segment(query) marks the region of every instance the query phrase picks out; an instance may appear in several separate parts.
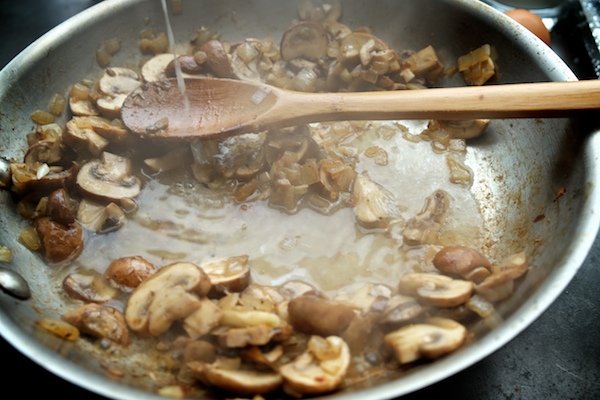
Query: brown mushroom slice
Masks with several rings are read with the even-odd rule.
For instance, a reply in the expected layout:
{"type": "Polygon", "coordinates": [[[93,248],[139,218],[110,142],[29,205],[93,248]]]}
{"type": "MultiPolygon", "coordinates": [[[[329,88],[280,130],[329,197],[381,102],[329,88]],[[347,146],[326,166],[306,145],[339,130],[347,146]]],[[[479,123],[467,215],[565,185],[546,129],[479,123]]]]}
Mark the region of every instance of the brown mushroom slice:
{"type": "Polygon", "coordinates": [[[138,74],[133,69],[118,67],[114,67],[112,68],[106,68],[102,73],[98,82],[98,88],[101,94],[113,97],[119,94],[128,94],[141,85],[138,74]]]}
{"type": "Polygon", "coordinates": [[[227,78],[231,78],[235,77],[230,60],[221,42],[217,40],[209,40],[201,46],[200,50],[204,52],[207,55],[206,64],[217,77],[227,78]]]}
{"type": "Polygon", "coordinates": [[[112,261],[104,273],[105,277],[119,287],[132,289],[137,287],[144,281],[156,272],[157,268],[151,262],[140,256],[125,256],[112,261]]]}
{"type": "Polygon", "coordinates": [[[120,345],[127,346],[130,342],[129,333],[122,314],[114,308],[103,306],[96,304],[87,304],[69,311],[62,316],[62,320],[76,327],[80,331],[101,339],[107,339],[120,345]]]}
{"type": "Polygon", "coordinates": [[[323,336],[338,335],[344,332],[355,316],[353,308],[341,303],[336,303],[326,299],[309,295],[303,295],[290,300],[288,307],[288,313],[290,322],[295,329],[305,333],[319,335],[323,336]]]}
{"type": "Polygon", "coordinates": [[[321,394],[331,392],[340,386],[349,369],[351,357],[349,347],[340,337],[332,336],[325,338],[318,336],[313,336],[309,339],[308,346],[308,350],[288,364],[283,365],[280,369],[280,373],[284,380],[286,385],[292,388],[293,390],[302,394],[321,394]]]}
{"type": "Polygon", "coordinates": [[[98,92],[96,100],[96,105],[102,115],[108,118],[118,118],[125,98],[134,90],[140,86],[141,82],[136,72],[127,68],[116,67],[114,68],[106,68],[103,72],[98,82],[98,92]]]}
{"type": "Polygon", "coordinates": [[[123,104],[128,95],[124,94],[119,94],[112,97],[108,96],[97,98],[96,103],[97,109],[99,110],[99,114],[106,118],[115,119],[120,117],[123,104]]]}
{"type": "Polygon", "coordinates": [[[145,62],[141,68],[141,76],[145,82],[156,82],[165,80],[167,78],[165,73],[166,69],[170,62],[172,62],[174,58],[174,54],[170,53],[165,53],[156,55],[145,62]]]}
{"type": "Polygon", "coordinates": [[[252,395],[268,393],[275,390],[280,387],[283,382],[281,375],[277,372],[242,369],[230,369],[220,368],[218,363],[209,364],[198,362],[189,362],[187,365],[195,376],[206,384],[231,392],[242,395],[252,395]]]}
{"type": "Polygon", "coordinates": [[[415,361],[423,357],[431,359],[438,358],[455,350],[463,344],[467,336],[467,331],[465,327],[459,323],[451,319],[439,317],[433,317],[428,319],[424,323],[409,325],[405,326],[386,335],[384,340],[386,344],[393,348],[397,359],[400,364],[407,364],[415,361]]]}
{"type": "Polygon", "coordinates": [[[81,130],[91,129],[109,142],[121,145],[128,145],[132,144],[135,138],[127,129],[112,122],[105,118],[98,116],[82,116],[78,117],[73,117],[70,122],[70,124],[74,124],[81,130]]]}
{"type": "Polygon", "coordinates": [[[257,47],[257,40],[248,39],[234,49],[231,56],[231,65],[234,76],[241,80],[254,81],[261,81],[261,72],[259,68],[260,56],[260,52],[257,47]]]}
{"type": "Polygon", "coordinates": [[[125,310],[125,317],[128,327],[138,334],[149,334],[156,336],[168,330],[174,321],[185,318],[201,306],[199,297],[206,295],[210,289],[210,280],[201,268],[191,263],[180,262],[164,267],[140,284],[133,292],[127,302],[125,310]]]}
{"type": "Polygon", "coordinates": [[[93,103],[90,94],[90,87],[85,85],[81,83],[76,83],[71,90],[69,96],[69,106],[72,113],[76,116],[89,116],[98,115],[99,113],[97,109],[93,103]]]}
{"type": "Polygon", "coordinates": [[[80,190],[85,194],[103,200],[117,202],[122,199],[127,198],[134,198],[138,196],[141,190],[141,182],[139,178],[131,175],[131,163],[129,159],[106,152],[103,152],[101,160],[93,160],[85,164],[78,173],[76,183],[80,190]]]}
{"type": "Polygon", "coordinates": [[[61,140],[55,140],[53,141],[40,141],[29,147],[24,158],[24,163],[31,165],[45,163],[50,165],[57,164],[61,161],[63,152],[61,146],[61,140]]]}
{"type": "Polygon", "coordinates": [[[98,233],[104,233],[111,232],[122,227],[126,222],[126,216],[122,208],[118,205],[112,202],[108,204],[101,204],[85,198],[81,200],[77,213],[77,219],[85,228],[98,233]]]}
{"type": "Polygon", "coordinates": [[[78,257],[83,249],[83,231],[81,227],[78,223],[74,223],[67,226],[51,220],[49,217],[40,217],[35,220],[33,224],[41,243],[42,250],[47,261],[55,263],[73,260],[78,257]]]}
{"type": "Polygon", "coordinates": [[[322,25],[313,21],[303,21],[288,28],[283,34],[280,46],[282,59],[288,61],[297,58],[303,58],[311,60],[317,60],[327,55],[328,42],[327,33],[322,25]]]}
{"type": "Polygon", "coordinates": [[[399,217],[397,201],[394,195],[382,186],[375,182],[365,175],[358,174],[354,182],[353,194],[354,202],[354,213],[357,220],[360,225],[370,229],[379,228],[387,228],[391,220],[399,217]]]}
{"type": "Polygon", "coordinates": [[[491,274],[492,267],[490,262],[485,255],[475,249],[465,246],[445,246],[436,254],[433,260],[434,266],[441,272],[448,275],[460,276],[478,283],[491,274]]]}
{"type": "Polygon", "coordinates": [[[469,281],[455,279],[442,275],[422,273],[410,273],[401,278],[399,286],[399,291],[403,294],[416,296],[421,300],[430,305],[447,308],[457,306],[465,303],[474,291],[474,284],[469,281]]]}
{"type": "Polygon", "coordinates": [[[445,221],[449,204],[449,196],[444,190],[438,190],[426,199],[424,208],[415,217],[408,221],[402,234],[405,243],[409,245],[432,244],[436,242],[440,231],[445,221]]]}
{"type": "Polygon", "coordinates": [[[112,288],[106,280],[101,276],[89,275],[78,273],[73,273],[66,276],[63,282],[62,286],[65,291],[70,297],[88,302],[99,303],[104,303],[109,301],[116,297],[117,293],[116,289],[112,288]]]}
{"type": "Polygon", "coordinates": [[[420,304],[415,297],[398,294],[390,298],[383,311],[381,319],[381,323],[389,325],[397,325],[406,323],[424,314],[428,309],[428,308],[420,304]]]}
{"type": "Polygon", "coordinates": [[[85,128],[80,128],[77,124],[77,119],[73,119],[67,123],[65,132],[63,138],[64,143],[78,153],[89,153],[95,156],[99,156],[109,144],[109,141],[96,132],[91,127],[85,128]]]}
{"type": "Polygon", "coordinates": [[[352,65],[352,66],[360,64],[365,66],[369,63],[372,56],[371,52],[378,51],[384,51],[389,49],[389,46],[381,39],[369,33],[357,31],[345,36],[340,43],[341,60],[347,65],[352,65]]]}
{"type": "Polygon", "coordinates": [[[22,195],[30,193],[36,198],[36,200],[58,189],[69,187],[79,168],[76,163],[69,169],[56,172],[45,164],[34,166],[22,163],[10,163],[10,178],[12,185],[11,190],[17,194],[22,195]],[[40,168],[45,165],[46,173],[40,174],[40,168]]]}
{"type": "Polygon", "coordinates": [[[238,256],[214,260],[203,262],[200,266],[207,274],[211,281],[212,287],[211,292],[218,295],[228,292],[241,292],[249,285],[251,278],[250,269],[248,263],[248,255],[238,256]]]}
{"type": "Polygon", "coordinates": [[[293,335],[293,330],[291,326],[287,325],[278,326],[276,327],[264,325],[257,325],[252,327],[240,328],[232,328],[218,335],[218,342],[222,347],[231,348],[243,348],[249,346],[264,346],[272,341],[277,342],[288,340],[293,335]]]}
{"type": "Polygon", "coordinates": [[[220,307],[207,298],[200,299],[200,301],[198,308],[184,319],[183,324],[184,329],[190,338],[195,339],[207,334],[214,328],[218,326],[222,317],[223,313],[220,307]]]}
{"type": "Polygon", "coordinates": [[[512,294],[514,285],[514,280],[518,278],[527,272],[529,268],[526,256],[524,252],[519,252],[507,257],[496,266],[493,267],[492,274],[480,283],[474,287],[477,293],[489,301],[494,302],[502,300],[508,297],[512,294]]]}

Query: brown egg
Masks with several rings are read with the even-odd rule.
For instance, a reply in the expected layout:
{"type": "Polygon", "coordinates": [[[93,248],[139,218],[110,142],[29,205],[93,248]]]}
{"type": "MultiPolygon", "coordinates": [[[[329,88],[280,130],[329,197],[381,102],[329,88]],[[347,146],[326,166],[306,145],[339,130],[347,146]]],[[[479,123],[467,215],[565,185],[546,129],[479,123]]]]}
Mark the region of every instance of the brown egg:
{"type": "Polygon", "coordinates": [[[513,19],[522,25],[538,37],[548,45],[550,45],[550,33],[544,24],[541,18],[536,14],[528,10],[522,9],[513,9],[505,12],[505,14],[513,19]]]}

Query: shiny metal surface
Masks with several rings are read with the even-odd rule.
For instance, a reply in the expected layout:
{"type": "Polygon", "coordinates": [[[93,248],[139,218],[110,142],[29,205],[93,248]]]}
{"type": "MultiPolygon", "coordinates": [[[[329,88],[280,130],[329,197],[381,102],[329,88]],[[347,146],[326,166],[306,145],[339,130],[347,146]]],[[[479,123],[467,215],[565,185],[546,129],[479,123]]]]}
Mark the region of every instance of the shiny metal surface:
{"type": "MultiPolygon", "coordinates": [[[[598,219],[593,206],[599,203],[597,154],[600,149],[598,135],[587,131],[585,125],[578,121],[507,121],[494,123],[492,134],[474,144],[470,157],[477,176],[473,190],[481,198],[491,238],[505,250],[524,245],[532,257],[536,273],[529,275],[514,300],[503,312],[507,319],[503,325],[474,344],[445,359],[414,371],[405,377],[368,390],[344,395],[359,398],[386,398],[408,393],[442,379],[482,359],[509,341],[543,312],[561,292],[579,268],[597,233],[598,219]],[[568,195],[555,200],[557,188],[566,187],[568,195]],[[531,223],[542,210],[546,218],[536,224],[531,223]]],[[[11,156],[18,156],[23,148],[23,137],[15,138],[13,130],[28,131],[32,125],[28,120],[29,113],[38,106],[40,98],[48,98],[57,90],[65,90],[77,74],[93,76],[99,71],[93,60],[94,44],[109,35],[129,35],[129,47],[135,49],[136,32],[143,28],[142,17],[149,14],[159,27],[158,3],[151,12],[132,1],[112,2],[106,1],[55,30],[10,64],[0,74],[0,96],[3,112],[10,117],[0,121],[1,138],[11,156]],[[73,28],[80,24],[97,29],[73,28]],[[103,25],[102,18],[112,18],[103,25]],[[22,108],[15,107],[17,98],[22,108]]],[[[389,27],[392,45],[416,47],[434,42],[456,52],[479,43],[482,37],[498,46],[502,56],[503,82],[574,79],[572,75],[557,57],[529,35],[482,6],[471,2],[417,2],[403,2],[401,13],[396,2],[387,2],[378,10],[363,10],[359,4],[348,10],[358,25],[363,21],[377,21],[372,25],[389,27]],[[442,34],[444,24],[456,24],[456,39],[442,34]],[[394,24],[385,21],[392,15],[396,18],[394,24]],[[392,27],[403,27],[399,34],[392,27]]],[[[84,352],[36,330],[33,323],[41,314],[59,315],[54,303],[44,304],[50,284],[38,259],[24,250],[14,257],[30,266],[21,272],[32,282],[34,298],[24,306],[4,298],[0,298],[2,335],[17,348],[58,375],[107,397],[120,398],[139,398],[140,392],[105,379],[107,374],[84,352]]],[[[267,34],[275,32],[288,23],[293,7],[280,5],[259,10],[241,10],[245,6],[208,3],[204,17],[208,23],[217,16],[235,9],[239,24],[231,24],[231,37],[263,33],[264,27],[256,23],[260,15],[270,15],[274,25],[267,34]]],[[[2,241],[14,241],[13,235],[6,235],[23,225],[16,215],[10,214],[2,222],[2,241]]],[[[136,55],[134,50],[119,55],[116,64],[136,55]]],[[[175,24],[189,31],[201,22],[175,24]]],[[[2,204],[10,204],[3,192],[2,204]]],[[[130,382],[142,388],[143,382],[130,382]]]]}
{"type": "Polygon", "coordinates": [[[22,276],[18,273],[12,270],[5,268],[0,268],[0,288],[15,298],[25,300],[31,298],[31,292],[27,283],[22,276]]]}

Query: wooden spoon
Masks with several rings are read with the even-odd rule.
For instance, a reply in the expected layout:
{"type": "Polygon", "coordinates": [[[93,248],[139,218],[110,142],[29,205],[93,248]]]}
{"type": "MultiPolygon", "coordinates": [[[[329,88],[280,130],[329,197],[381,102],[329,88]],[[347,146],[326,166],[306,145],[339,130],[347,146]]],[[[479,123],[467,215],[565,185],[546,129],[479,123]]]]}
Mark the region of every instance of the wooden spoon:
{"type": "Polygon", "coordinates": [[[600,80],[565,82],[530,83],[432,89],[346,93],[304,93],[279,89],[264,83],[212,78],[185,79],[185,84],[188,106],[174,79],[165,81],[145,84],[130,94],[122,106],[122,120],[132,132],[142,136],[161,139],[177,139],[216,138],[280,127],[323,121],[347,120],[456,119],[553,117],[574,116],[583,110],[600,109],[600,80]]]}

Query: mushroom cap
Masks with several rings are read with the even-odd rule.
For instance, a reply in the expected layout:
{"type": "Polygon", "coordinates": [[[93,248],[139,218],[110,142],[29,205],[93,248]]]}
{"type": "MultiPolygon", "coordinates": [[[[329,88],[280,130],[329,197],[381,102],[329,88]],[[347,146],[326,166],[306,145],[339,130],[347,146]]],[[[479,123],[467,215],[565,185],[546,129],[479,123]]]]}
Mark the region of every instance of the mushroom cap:
{"type": "Polygon", "coordinates": [[[231,370],[220,368],[215,363],[209,364],[198,362],[189,362],[187,365],[195,376],[204,382],[222,389],[242,395],[255,395],[270,392],[278,388],[283,382],[282,378],[279,373],[262,371],[236,369],[238,370],[231,370]]]}
{"type": "Polygon", "coordinates": [[[210,289],[210,280],[201,268],[191,263],[180,262],[164,267],[144,281],[134,290],[127,302],[125,310],[125,318],[128,326],[135,332],[139,334],[149,333],[156,336],[168,330],[175,320],[183,319],[193,313],[200,305],[200,297],[206,295],[210,289]]]}
{"type": "Polygon", "coordinates": [[[280,373],[286,384],[298,392],[304,394],[320,394],[330,392],[337,388],[341,383],[346,375],[350,365],[350,351],[348,346],[342,338],[335,336],[330,336],[326,338],[314,336],[309,340],[309,349],[291,362],[280,367],[280,373]]]}
{"type": "Polygon", "coordinates": [[[406,275],[401,278],[399,286],[399,291],[404,294],[415,296],[428,304],[440,307],[454,307],[464,303],[469,299],[474,289],[474,284],[469,281],[455,279],[442,275],[422,273],[412,273],[406,275]]]}
{"type": "Polygon", "coordinates": [[[465,246],[446,246],[439,251],[434,258],[433,261],[434,266],[442,273],[447,274],[459,275],[463,276],[481,267],[491,270],[491,263],[482,253],[472,248],[465,246]]]}
{"type": "Polygon", "coordinates": [[[139,195],[142,185],[140,179],[134,176],[129,175],[130,171],[130,163],[128,159],[108,153],[104,152],[102,160],[93,160],[85,164],[78,173],[76,182],[79,188],[83,193],[99,199],[118,202],[121,198],[133,198],[139,195]]]}
{"type": "Polygon", "coordinates": [[[130,342],[129,333],[122,314],[114,308],[99,305],[94,303],[81,306],[68,312],[62,316],[62,320],[74,326],[81,331],[98,338],[105,338],[122,345],[127,346],[130,342]]]}
{"type": "Polygon", "coordinates": [[[290,323],[298,330],[306,333],[324,336],[341,334],[349,325],[352,320],[356,315],[352,307],[341,303],[337,303],[326,299],[309,295],[303,295],[290,300],[288,307],[288,312],[290,323]]]}
{"type": "Polygon", "coordinates": [[[117,259],[111,262],[104,274],[109,280],[120,286],[130,288],[134,288],[138,286],[151,275],[156,272],[157,268],[152,263],[140,256],[125,256],[117,259]]]}
{"type": "Polygon", "coordinates": [[[206,53],[207,57],[206,64],[215,75],[224,78],[231,78],[235,77],[235,74],[228,56],[221,42],[217,40],[209,40],[201,46],[200,50],[206,53]]]}
{"type": "Polygon", "coordinates": [[[206,273],[209,276],[212,286],[211,292],[216,295],[223,294],[227,292],[241,292],[250,284],[251,274],[248,264],[248,255],[238,256],[213,260],[203,262],[200,266],[206,273]]]}

